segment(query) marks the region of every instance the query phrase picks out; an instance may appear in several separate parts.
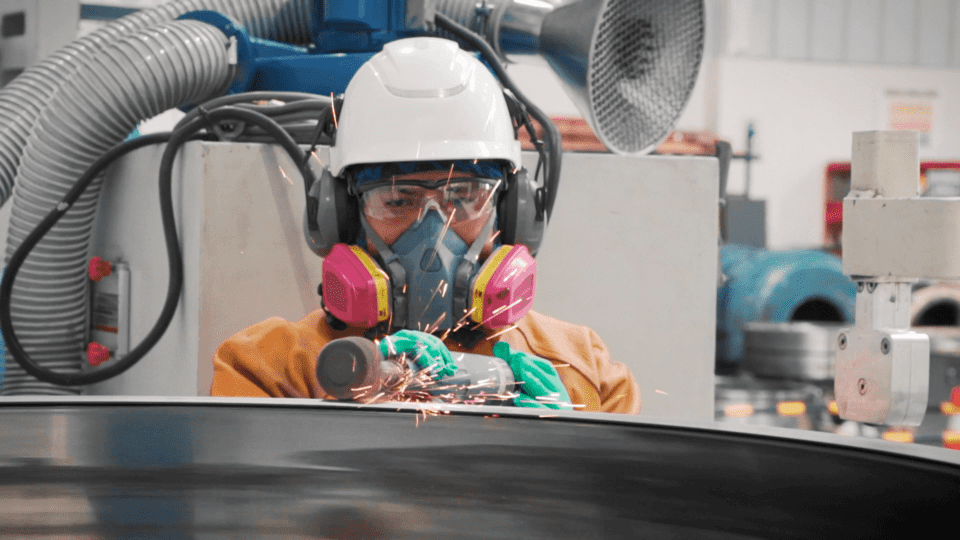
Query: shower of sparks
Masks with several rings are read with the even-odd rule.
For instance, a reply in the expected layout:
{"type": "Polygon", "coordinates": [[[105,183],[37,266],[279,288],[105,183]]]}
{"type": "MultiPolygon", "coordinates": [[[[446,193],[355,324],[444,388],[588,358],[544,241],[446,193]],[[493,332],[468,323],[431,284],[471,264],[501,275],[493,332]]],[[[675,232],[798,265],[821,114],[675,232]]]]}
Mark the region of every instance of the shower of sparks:
{"type": "Polygon", "coordinates": [[[655,392],[660,394],[667,395],[668,395],[667,392],[657,389],[656,388],[655,392]]]}
{"type": "Polygon", "coordinates": [[[424,330],[425,333],[431,333],[439,329],[439,328],[446,316],[446,312],[442,312],[435,322],[427,325],[427,326],[424,330]]]}
{"type": "Polygon", "coordinates": [[[515,324],[487,337],[485,340],[489,340],[501,335],[509,331],[516,329],[519,326],[515,324]]]}
{"type": "Polygon", "coordinates": [[[330,104],[334,122],[335,128],[338,129],[338,121],[336,112],[334,104],[334,94],[332,91],[330,95],[331,97],[331,102],[330,104]]]}
{"type": "MultiPolygon", "coordinates": [[[[480,380],[468,386],[454,384],[434,379],[434,372],[442,367],[438,365],[433,369],[411,369],[410,365],[405,361],[402,354],[399,358],[394,355],[385,361],[397,363],[401,368],[399,377],[384,381],[378,393],[369,398],[365,398],[361,395],[355,396],[353,400],[366,404],[393,402],[418,404],[419,408],[416,418],[416,426],[430,417],[451,414],[447,406],[453,404],[483,405],[491,401],[498,404],[514,399],[519,394],[508,392],[498,394],[487,390],[498,386],[498,378],[492,377],[480,380]]],[[[371,386],[354,389],[368,391],[371,386]]]]}
{"type": "Polygon", "coordinates": [[[467,323],[467,319],[473,314],[477,307],[471,307],[465,314],[457,323],[455,326],[455,330],[458,329],[467,323]]]}

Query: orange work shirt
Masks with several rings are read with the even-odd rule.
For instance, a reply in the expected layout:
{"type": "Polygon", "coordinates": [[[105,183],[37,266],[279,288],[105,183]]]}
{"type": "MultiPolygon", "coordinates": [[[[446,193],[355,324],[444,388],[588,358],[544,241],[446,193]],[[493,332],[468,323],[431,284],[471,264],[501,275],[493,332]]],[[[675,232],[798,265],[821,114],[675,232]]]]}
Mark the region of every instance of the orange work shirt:
{"type": "MultiPolygon", "coordinates": [[[[316,361],[321,348],[332,340],[343,337],[363,335],[364,329],[352,327],[336,332],[328,324],[321,309],[294,323],[275,317],[243,330],[225,341],[219,348],[214,359],[214,374],[211,396],[326,398],[316,378],[316,361]]],[[[450,350],[492,356],[495,341],[505,341],[514,348],[549,360],[553,363],[572,400],[577,410],[638,414],[641,404],[638,384],[626,366],[610,360],[608,350],[595,332],[589,328],[565,322],[531,311],[518,322],[516,328],[493,338],[481,340],[473,349],[467,350],[449,338],[446,343],[450,350]]]]}

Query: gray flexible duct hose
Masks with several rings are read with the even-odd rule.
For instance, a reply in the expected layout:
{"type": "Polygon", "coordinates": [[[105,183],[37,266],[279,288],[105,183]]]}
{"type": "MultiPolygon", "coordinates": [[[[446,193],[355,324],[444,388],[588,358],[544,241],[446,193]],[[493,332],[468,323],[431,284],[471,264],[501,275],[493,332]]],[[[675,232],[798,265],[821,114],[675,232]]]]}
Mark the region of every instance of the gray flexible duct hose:
{"type": "MultiPolygon", "coordinates": [[[[194,20],[170,21],[132,33],[84,61],[49,102],[27,140],[16,185],[8,243],[9,255],[97,158],[125,137],[139,122],[183,103],[197,103],[224,93],[235,72],[228,59],[228,38],[215,27],[194,20]]],[[[14,285],[11,307],[19,338],[32,358],[47,368],[68,372],[80,370],[87,321],[86,312],[88,301],[86,270],[89,243],[103,177],[95,181],[66,215],[38,244],[35,255],[27,258],[14,285]]],[[[34,380],[10,359],[3,391],[4,395],[71,392],[67,389],[34,380]]]]}
{"type": "MultiPolygon", "coordinates": [[[[140,80],[129,84],[150,86],[160,91],[131,92],[132,86],[103,89],[100,95],[132,100],[93,114],[89,100],[99,96],[73,96],[75,108],[41,116],[60,87],[97,54],[126,36],[193,10],[210,9],[226,14],[243,25],[252,36],[297,44],[310,43],[312,0],[178,0],[151,10],[131,14],[65,47],[41,63],[30,68],[0,92],[0,206],[8,200],[16,180],[18,186],[8,235],[7,257],[11,255],[31,230],[61,198],[67,188],[103,150],[121,141],[139,121],[184,103],[175,99],[183,94],[187,75],[174,72],[168,64],[159,75],[143,71],[143,64],[126,73],[140,80]],[[16,177],[26,145],[36,125],[39,134],[30,142],[31,172],[16,177]],[[75,137],[69,146],[54,142],[75,137]],[[174,78],[160,82],[164,76],[174,78]]],[[[11,303],[19,338],[34,359],[49,369],[78,370],[87,322],[88,285],[85,270],[90,233],[99,191],[98,181],[34,250],[19,273],[11,303]]],[[[2,390],[4,394],[46,393],[57,394],[78,392],[44,383],[27,376],[8,354],[7,371],[2,390]]],[[[210,66],[182,65],[180,69],[193,70],[210,66]]],[[[123,55],[141,49],[134,48],[114,53],[123,55]]],[[[108,85],[110,78],[99,81],[108,85]]]]}
{"type": "Polygon", "coordinates": [[[0,207],[6,202],[12,190],[25,143],[38,117],[52,96],[84,60],[122,37],[140,29],[174,19],[183,13],[199,10],[214,10],[229,16],[244,26],[252,36],[295,44],[306,44],[310,42],[311,7],[316,0],[178,0],[154,9],[135,13],[118,20],[64,47],[39,64],[31,67],[0,91],[0,207]]]}

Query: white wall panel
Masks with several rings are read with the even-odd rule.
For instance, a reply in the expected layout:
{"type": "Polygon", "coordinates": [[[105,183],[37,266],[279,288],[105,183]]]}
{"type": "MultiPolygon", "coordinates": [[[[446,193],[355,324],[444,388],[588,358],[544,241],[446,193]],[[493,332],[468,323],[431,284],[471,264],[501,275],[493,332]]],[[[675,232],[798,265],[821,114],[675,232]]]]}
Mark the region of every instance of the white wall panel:
{"type": "Polygon", "coordinates": [[[949,34],[949,41],[947,45],[949,49],[949,66],[953,68],[960,68],[960,35],[957,34],[960,33],[960,1],[955,0],[952,4],[951,9],[951,24],[949,34]]]}
{"type": "Polygon", "coordinates": [[[811,5],[810,0],[781,0],[776,3],[777,7],[774,30],[775,56],[782,59],[805,59],[808,55],[808,30],[810,22],[811,5]]]}
{"type": "Polygon", "coordinates": [[[748,56],[767,58],[773,55],[774,47],[774,31],[776,19],[776,9],[777,3],[763,0],[753,0],[749,14],[750,18],[749,29],[750,34],[748,56]]]}
{"type": "Polygon", "coordinates": [[[945,67],[949,65],[949,61],[951,42],[950,31],[951,27],[952,9],[954,3],[950,0],[924,0],[918,3],[918,36],[917,63],[924,66],[939,67],[945,67]]]}
{"type": "Polygon", "coordinates": [[[888,0],[883,4],[881,27],[881,59],[882,63],[899,64],[910,64],[915,62],[916,33],[917,5],[914,0],[888,0]]]}
{"type": "Polygon", "coordinates": [[[881,17],[883,1],[879,0],[850,0],[848,16],[846,20],[847,46],[847,60],[854,62],[876,62],[880,61],[881,17]]]}
{"type": "Polygon", "coordinates": [[[845,58],[846,50],[846,34],[848,2],[835,0],[812,0],[812,15],[809,25],[810,45],[809,50],[811,59],[825,61],[840,61],[845,58]]]}

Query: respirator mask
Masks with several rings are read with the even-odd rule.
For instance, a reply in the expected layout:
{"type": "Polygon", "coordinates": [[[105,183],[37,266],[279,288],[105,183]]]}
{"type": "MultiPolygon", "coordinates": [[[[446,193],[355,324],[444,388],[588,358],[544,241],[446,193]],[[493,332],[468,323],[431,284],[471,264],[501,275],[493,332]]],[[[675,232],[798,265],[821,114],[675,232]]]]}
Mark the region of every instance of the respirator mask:
{"type": "Polygon", "coordinates": [[[383,324],[387,333],[396,327],[429,331],[456,329],[470,323],[492,328],[510,325],[522,318],[532,305],[535,289],[536,263],[524,245],[498,245],[481,265],[478,259],[496,224],[496,199],[504,180],[501,168],[467,163],[468,175],[453,177],[453,168],[436,180],[411,180],[387,174],[378,166],[361,171],[357,176],[356,192],[360,199],[360,219],[364,237],[376,249],[375,257],[359,246],[335,245],[323,262],[323,301],[328,313],[345,323],[369,328],[383,324]]]}

